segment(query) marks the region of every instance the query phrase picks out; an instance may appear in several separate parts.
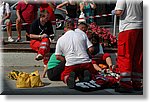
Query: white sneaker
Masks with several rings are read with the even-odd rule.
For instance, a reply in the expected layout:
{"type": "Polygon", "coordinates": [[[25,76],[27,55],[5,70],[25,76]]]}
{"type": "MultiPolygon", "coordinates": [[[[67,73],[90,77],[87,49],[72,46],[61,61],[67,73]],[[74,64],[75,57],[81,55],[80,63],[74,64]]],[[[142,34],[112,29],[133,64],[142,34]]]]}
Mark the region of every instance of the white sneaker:
{"type": "Polygon", "coordinates": [[[43,59],[43,55],[39,54],[38,54],[35,59],[36,60],[38,61],[43,59]]]}
{"type": "Polygon", "coordinates": [[[13,37],[8,37],[8,42],[13,42],[15,40],[11,38],[13,37]]]}

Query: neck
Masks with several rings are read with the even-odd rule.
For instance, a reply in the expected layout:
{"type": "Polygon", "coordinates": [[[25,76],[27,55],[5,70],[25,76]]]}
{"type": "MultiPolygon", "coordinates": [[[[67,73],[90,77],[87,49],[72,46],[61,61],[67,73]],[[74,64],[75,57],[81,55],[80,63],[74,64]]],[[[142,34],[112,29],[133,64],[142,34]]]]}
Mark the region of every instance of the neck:
{"type": "Polygon", "coordinates": [[[44,23],[41,17],[40,19],[40,23],[43,27],[45,25],[45,21],[44,23]]]}
{"type": "Polygon", "coordinates": [[[26,0],[24,0],[25,4],[28,4],[28,1],[26,0]]]}

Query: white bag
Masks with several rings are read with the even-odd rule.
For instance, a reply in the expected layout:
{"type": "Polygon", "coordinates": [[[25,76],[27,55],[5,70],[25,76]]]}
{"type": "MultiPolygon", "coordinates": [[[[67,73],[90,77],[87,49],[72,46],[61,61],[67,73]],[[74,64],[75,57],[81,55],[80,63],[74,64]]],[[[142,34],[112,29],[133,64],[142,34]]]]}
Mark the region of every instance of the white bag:
{"type": "Polygon", "coordinates": [[[84,22],[85,24],[86,22],[86,20],[85,15],[82,11],[79,17],[78,23],[84,22]]]}

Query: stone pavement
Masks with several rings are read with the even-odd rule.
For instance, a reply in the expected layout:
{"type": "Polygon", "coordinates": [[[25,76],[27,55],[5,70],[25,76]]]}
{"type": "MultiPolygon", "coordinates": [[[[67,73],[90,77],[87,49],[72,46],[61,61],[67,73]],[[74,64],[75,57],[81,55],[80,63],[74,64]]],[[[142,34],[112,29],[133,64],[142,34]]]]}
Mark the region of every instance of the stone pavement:
{"type": "MultiPolygon", "coordinates": [[[[14,79],[13,81],[7,78],[7,74],[13,70],[23,71],[26,72],[30,73],[36,70],[39,70],[40,74],[42,73],[43,69],[42,62],[40,61],[38,62],[34,60],[35,53],[2,53],[3,59],[3,66],[2,64],[3,70],[3,76],[4,74],[3,81],[3,90],[2,94],[5,95],[15,95],[13,94],[20,95],[56,95],[141,95],[144,93],[140,91],[131,93],[118,93],[113,90],[115,89],[105,89],[89,92],[83,92],[72,89],[70,89],[61,81],[51,81],[47,79],[49,78],[43,78],[42,80],[45,85],[44,87],[32,88],[16,88],[14,79]]],[[[114,58],[115,60],[115,54],[111,54],[113,59],[113,63],[115,63],[114,58]]]]}
{"type": "MultiPolygon", "coordinates": [[[[0,53],[2,59],[2,63],[0,66],[1,68],[2,66],[2,71],[1,71],[3,75],[2,80],[0,80],[1,83],[3,83],[2,86],[3,84],[2,90],[3,90],[1,94],[6,95],[48,95],[46,94],[51,95],[142,95],[143,93],[142,91],[130,93],[118,93],[113,90],[115,89],[105,89],[89,92],[83,92],[72,89],[70,89],[61,81],[51,81],[47,79],[49,78],[42,78],[43,83],[45,83],[45,85],[44,87],[32,88],[16,88],[15,81],[7,78],[7,74],[13,70],[23,71],[26,72],[30,73],[36,70],[39,70],[40,74],[42,73],[43,69],[43,65],[42,61],[35,61],[34,59],[36,55],[36,53],[29,48],[29,42],[13,43],[7,43],[7,41],[6,43],[2,48],[1,46],[0,50],[4,50],[2,51],[4,52],[0,53]]],[[[105,49],[106,52],[110,52],[113,60],[113,64],[115,64],[116,55],[115,53],[117,49],[105,49]]],[[[4,40],[6,41],[7,39],[7,35],[5,31],[4,33],[4,40]]],[[[13,31],[13,34],[14,38],[17,38],[17,36],[15,31],[13,31]]],[[[58,31],[58,32],[60,35],[62,31],[58,31]]],[[[25,38],[26,37],[22,34],[23,37],[21,38],[25,38]]],[[[54,50],[50,50],[53,52],[54,52],[54,50]]],[[[22,39],[24,40],[26,39],[22,39]]],[[[52,48],[54,48],[53,46],[52,48]]],[[[55,47],[55,44],[54,45],[55,47]]]]}

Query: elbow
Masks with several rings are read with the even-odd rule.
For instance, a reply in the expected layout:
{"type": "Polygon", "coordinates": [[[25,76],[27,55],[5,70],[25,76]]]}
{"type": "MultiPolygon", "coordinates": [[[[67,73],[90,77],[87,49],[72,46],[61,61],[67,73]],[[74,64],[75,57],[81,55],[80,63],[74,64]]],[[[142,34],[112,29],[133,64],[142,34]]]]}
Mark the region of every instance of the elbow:
{"type": "Polygon", "coordinates": [[[56,9],[60,9],[60,8],[59,4],[57,7],[56,5],[56,9]]]}
{"type": "Polygon", "coordinates": [[[121,16],[123,12],[122,10],[116,10],[115,12],[116,16],[121,16]]]}
{"type": "Polygon", "coordinates": [[[29,34],[29,37],[32,38],[32,34],[29,34]]]}
{"type": "Polygon", "coordinates": [[[92,47],[91,46],[88,50],[90,54],[93,54],[94,52],[94,48],[92,47]]]}
{"type": "Polygon", "coordinates": [[[56,59],[61,61],[62,60],[60,55],[56,55],[56,59]]]}
{"type": "Polygon", "coordinates": [[[56,54],[56,59],[59,60],[59,56],[57,55],[56,54]]]}

